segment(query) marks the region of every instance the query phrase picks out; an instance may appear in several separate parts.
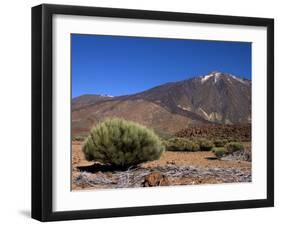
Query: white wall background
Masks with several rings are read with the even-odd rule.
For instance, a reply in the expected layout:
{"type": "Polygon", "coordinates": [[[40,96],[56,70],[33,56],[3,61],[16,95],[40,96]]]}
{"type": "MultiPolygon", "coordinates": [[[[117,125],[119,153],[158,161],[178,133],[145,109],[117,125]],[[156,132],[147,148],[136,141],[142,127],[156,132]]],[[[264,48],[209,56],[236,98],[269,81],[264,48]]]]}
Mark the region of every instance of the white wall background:
{"type": "MultiPolygon", "coordinates": [[[[31,59],[31,6],[42,3],[42,1],[31,0],[25,1],[1,1],[0,40],[0,135],[1,140],[0,149],[0,225],[38,225],[38,222],[30,218],[30,198],[31,138],[31,59]]],[[[281,37],[281,32],[280,28],[281,18],[278,1],[271,0],[263,1],[253,1],[237,0],[233,1],[217,0],[208,1],[198,0],[171,0],[167,1],[161,0],[79,0],[60,0],[55,1],[46,1],[45,3],[80,5],[157,10],[231,15],[275,18],[275,94],[275,141],[275,163],[281,156],[280,152],[281,144],[281,107],[279,99],[281,98],[281,89],[277,90],[281,81],[280,77],[281,67],[277,64],[281,59],[281,47],[280,43],[281,37]]],[[[280,165],[276,164],[275,170],[276,192],[275,208],[270,208],[208,212],[148,216],[75,221],[51,223],[57,225],[125,225],[184,225],[188,224],[205,225],[225,225],[229,226],[243,224],[266,224],[280,220],[278,214],[281,210],[281,201],[280,192],[281,188],[280,165]]]]}

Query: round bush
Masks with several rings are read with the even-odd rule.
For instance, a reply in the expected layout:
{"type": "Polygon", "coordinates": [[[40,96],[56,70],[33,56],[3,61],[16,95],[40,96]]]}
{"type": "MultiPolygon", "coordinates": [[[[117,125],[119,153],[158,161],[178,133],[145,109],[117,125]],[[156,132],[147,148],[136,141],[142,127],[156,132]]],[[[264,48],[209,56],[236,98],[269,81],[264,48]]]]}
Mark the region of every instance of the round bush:
{"type": "Polygon", "coordinates": [[[166,150],[171,151],[199,151],[200,148],[199,145],[192,141],[182,138],[172,138],[165,142],[166,146],[166,150]]]}
{"type": "Polygon", "coordinates": [[[210,151],[214,146],[214,144],[210,141],[206,139],[200,139],[197,141],[200,147],[200,150],[203,151],[210,151]]]}
{"type": "Polygon", "coordinates": [[[224,139],[218,139],[220,140],[216,140],[212,143],[214,143],[215,147],[223,147],[227,144],[228,140],[224,139]]]}
{"type": "Polygon", "coordinates": [[[238,142],[231,142],[227,144],[225,145],[227,146],[225,146],[227,150],[228,153],[231,154],[234,152],[239,151],[243,151],[244,149],[244,147],[242,143],[238,142]]]}
{"type": "Polygon", "coordinates": [[[213,154],[214,153],[217,158],[220,158],[226,155],[227,154],[227,150],[223,147],[216,147],[212,148],[212,150],[213,154]]]}
{"type": "Polygon", "coordinates": [[[119,167],[126,168],[130,166],[139,164],[143,162],[159,159],[159,158],[164,150],[164,147],[159,137],[151,130],[136,123],[127,121],[122,119],[115,118],[113,119],[108,119],[93,128],[86,140],[83,147],[83,151],[87,160],[93,160],[119,167]]]}

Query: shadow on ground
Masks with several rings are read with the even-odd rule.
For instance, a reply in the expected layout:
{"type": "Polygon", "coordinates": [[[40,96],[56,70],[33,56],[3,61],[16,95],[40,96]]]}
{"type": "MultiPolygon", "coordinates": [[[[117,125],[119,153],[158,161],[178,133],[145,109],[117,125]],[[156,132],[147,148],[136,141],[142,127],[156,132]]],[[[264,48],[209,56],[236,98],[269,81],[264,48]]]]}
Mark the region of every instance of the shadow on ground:
{"type": "Polygon", "coordinates": [[[216,157],[205,157],[205,159],[210,160],[218,160],[218,158],[216,157]]]}
{"type": "MultiPolygon", "coordinates": [[[[104,172],[123,171],[129,170],[129,167],[125,167],[115,166],[107,164],[94,163],[93,165],[85,166],[77,166],[77,169],[82,172],[89,172],[91,173],[104,172]]],[[[131,170],[133,168],[131,167],[130,167],[131,170]]]]}

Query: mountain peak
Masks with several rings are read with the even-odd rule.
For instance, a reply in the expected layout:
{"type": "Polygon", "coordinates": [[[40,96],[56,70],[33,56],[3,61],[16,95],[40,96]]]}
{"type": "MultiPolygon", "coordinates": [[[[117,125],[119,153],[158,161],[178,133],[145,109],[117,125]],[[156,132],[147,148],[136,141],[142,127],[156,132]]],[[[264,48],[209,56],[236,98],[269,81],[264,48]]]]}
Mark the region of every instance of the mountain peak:
{"type": "Polygon", "coordinates": [[[203,83],[210,79],[210,78],[214,78],[214,82],[216,83],[219,77],[220,77],[224,74],[223,73],[218,71],[215,71],[211,72],[211,73],[204,76],[201,76],[201,82],[203,83]]]}
{"type": "Polygon", "coordinates": [[[200,76],[201,82],[202,83],[203,83],[211,79],[215,83],[219,80],[225,78],[223,79],[227,79],[230,83],[232,79],[236,80],[237,81],[244,84],[247,84],[247,81],[244,79],[233,75],[229,73],[225,73],[218,71],[212,71],[212,72],[206,75],[202,76],[200,76]]]}
{"type": "Polygon", "coordinates": [[[121,96],[112,98],[107,95],[90,95],[76,98],[72,100],[72,109],[73,135],[87,134],[91,129],[95,125],[106,117],[119,117],[140,123],[162,133],[173,134],[189,125],[220,123],[221,124],[227,124],[246,123],[251,122],[251,81],[237,77],[228,73],[214,71],[204,76],[198,76],[184,80],[160,85],[136,94],[121,96]]]}

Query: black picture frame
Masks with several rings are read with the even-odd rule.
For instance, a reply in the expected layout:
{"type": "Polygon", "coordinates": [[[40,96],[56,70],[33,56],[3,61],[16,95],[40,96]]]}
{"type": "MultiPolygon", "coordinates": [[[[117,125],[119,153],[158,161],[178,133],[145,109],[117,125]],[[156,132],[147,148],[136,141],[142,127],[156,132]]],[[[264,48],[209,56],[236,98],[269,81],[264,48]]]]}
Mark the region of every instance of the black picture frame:
{"type": "Polygon", "coordinates": [[[32,8],[32,218],[42,221],[49,221],[114,217],[173,213],[203,211],[236,209],[266,207],[270,207],[274,206],[274,19],[230,16],[196,14],[169,12],[136,10],[128,9],[90,7],[43,4],[32,8]],[[85,210],[79,210],[56,212],[52,210],[52,112],[52,42],[52,17],[56,14],[123,18],[146,19],[151,20],[174,21],[236,25],[261,26],[267,28],[267,198],[255,200],[217,202],[186,204],[177,204],[154,206],[85,210]]]}

